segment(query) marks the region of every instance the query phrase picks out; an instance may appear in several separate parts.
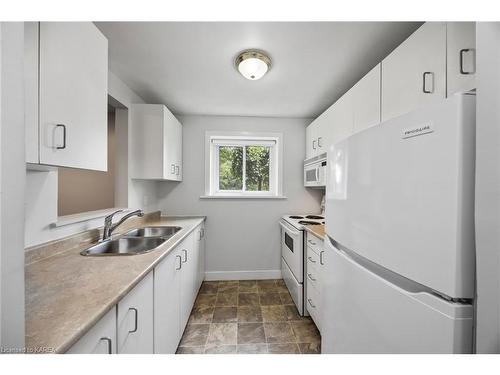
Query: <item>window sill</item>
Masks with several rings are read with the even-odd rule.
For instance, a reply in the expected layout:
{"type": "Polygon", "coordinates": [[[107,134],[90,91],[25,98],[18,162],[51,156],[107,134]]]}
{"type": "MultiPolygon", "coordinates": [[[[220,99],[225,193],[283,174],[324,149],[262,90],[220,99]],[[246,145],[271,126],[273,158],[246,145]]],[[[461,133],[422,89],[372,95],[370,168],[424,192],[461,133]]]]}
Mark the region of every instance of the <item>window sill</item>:
{"type": "Polygon", "coordinates": [[[201,198],[199,199],[271,199],[282,200],[287,199],[287,197],[282,195],[274,196],[276,195],[257,195],[253,196],[249,195],[204,195],[199,197],[201,198]]]}
{"type": "Polygon", "coordinates": [[[126,208],[108,208],[110,209],[105,209],[74,214],[62,216],[57,217],[57,221],[51,224],[52,227],[60,227],[73,224],[91,220],[104,217],[116,211],[121,209],[124,211],[123,214],[130,210],[126,208]]]}

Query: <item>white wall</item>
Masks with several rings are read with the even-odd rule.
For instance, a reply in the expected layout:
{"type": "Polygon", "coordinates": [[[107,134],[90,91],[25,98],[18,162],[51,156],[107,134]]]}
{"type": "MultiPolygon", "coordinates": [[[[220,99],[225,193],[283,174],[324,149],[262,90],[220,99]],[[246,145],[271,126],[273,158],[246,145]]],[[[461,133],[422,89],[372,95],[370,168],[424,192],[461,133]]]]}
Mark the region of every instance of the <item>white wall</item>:
{"type": "Polygon", "coordinates": [[[23,45],[24,31],[22,23],[5,22],[0,24],[0,173],[0,206],[1,210],[0,221],[0,347],[9,348],[24,348],[24,341],[24,211],[23,207],[25,182],[24,164],[25,154],[23,66],[23,45]]]}
{"type": "MultiPolygon", "coordinates": [[[[56,239],[65,237],[83,231],[103,226],[103,218],[101,217],[72,224],[57,227],[53,225],[57,220],[57,170],[51,171],[30,171],[26,171],[27,185],[25,203],[26,219],[25,246],[28,247],[56,239]]],[[[123,141],[128,139],[128,114],[126,109],[133,103],[144,103],[142,99],[125,85],[113,72],[108,72],[108,93],[112,98],[114,103],[124,108],[116,110],[115,125],[117,156],[116,162],[117,166],[116,177],[120,187],[117,196],[117,201],[120,207],[141,208],[148,212],[157,210],[156,191],[156,183],[149,181],[135,181],[129,179],[127,155],[128,144],[123,145],[123,141]]]]}
{"type": "Polygon", "coordinates": [[[222,278],[231,279],[259,277],[280,277],[280,228],[278,222],[281,216],[288,213],[318,213],[320,208],[321,191],[307,189],[303,188],[303,160],[305,153],[305,128],[312,120],[306,119],[262,118],[252,117],[185,116],[179,116],[183,126],[183,183],[169,182],[160,183],[158,190],[159,205],[163,214],[174,215],[199,214],[207,216],[206,229],[206,264],[207,278],[222,278]],[[284,137],[284,194],[289,198],[285,200],[253,199],[199,199],[204,193],[204,169],[205,131],[237,131],[282,132],[284,137]]]}
{"type": "Polygon", "coordinates": [[[500,347],[500,198],[500,48],[500,23],[486,23],[478,22],[476,33],[477,67],[477,110],[476,133],[476,200],[475,205],[476,233],[477,281],[477,309],[476,352],[481,353],[500,353],[500,347]]]}

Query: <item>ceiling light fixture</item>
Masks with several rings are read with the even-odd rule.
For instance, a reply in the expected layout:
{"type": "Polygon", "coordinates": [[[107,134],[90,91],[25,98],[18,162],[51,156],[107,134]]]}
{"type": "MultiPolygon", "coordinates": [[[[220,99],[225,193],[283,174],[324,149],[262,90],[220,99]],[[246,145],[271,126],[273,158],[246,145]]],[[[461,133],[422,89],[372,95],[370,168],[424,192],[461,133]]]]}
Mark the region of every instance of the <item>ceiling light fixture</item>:
{"type": "Polygon", "coordinates": [[[257,50],[245,50],[238,55],[235,62],[236,67],[241,74],[246,78],[250,80],[257,80],[263,77],[271,67],[271,59],[264,52],[257,50]]]}

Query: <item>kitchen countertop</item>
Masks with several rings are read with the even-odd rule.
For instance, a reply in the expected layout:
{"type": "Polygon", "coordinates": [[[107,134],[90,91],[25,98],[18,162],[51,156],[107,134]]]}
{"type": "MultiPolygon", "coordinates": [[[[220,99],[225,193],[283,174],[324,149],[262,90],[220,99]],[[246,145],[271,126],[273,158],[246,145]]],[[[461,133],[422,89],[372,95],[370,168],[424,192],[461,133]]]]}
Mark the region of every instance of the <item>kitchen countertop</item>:
{"type": "Polygon", "coordinates": [[[325,229],[325,225],[305,225],[304,228],[309,232],[324,240],[326,236],[325,229]]]}
{"type": "Polygon", "coordinates": [[[112,308],[178,244],[201,223],[206,219],[199,215],[198,217],[163,217],[148,221],[136,226],[181,226],[181,230],[152,252],[131,256],[105,256],[101,257],[81,256],[80,251],[90,246],[88,242],[73,246],[66,251],[59,251],[46,257],[37,256],[35,260],[25,265],[26,301],[26,346],[28,350],[41,350],[48,352],[64,353],[112,308]]]}

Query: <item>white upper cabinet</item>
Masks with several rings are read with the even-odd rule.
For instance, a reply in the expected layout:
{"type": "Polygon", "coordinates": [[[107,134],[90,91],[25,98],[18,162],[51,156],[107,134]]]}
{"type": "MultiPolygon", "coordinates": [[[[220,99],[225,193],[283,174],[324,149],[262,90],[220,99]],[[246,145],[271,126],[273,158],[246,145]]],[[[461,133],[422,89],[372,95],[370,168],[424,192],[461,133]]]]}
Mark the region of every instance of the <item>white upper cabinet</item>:
{"type": "Polygon", "coordinates": [[[333,125],[333,112],[335,111],[334,106],[332,106],[324,112],[315,122],[315,139],[313,139],[314,151],[314,156],[322,154],[328,151],[331,135],[333,125]]]}
{"type": "Polygon", "coordinates": [[[476,24],[473,22],[449,22],[447,25],[447,95],[449,96],[459,92],[464,92],[475,88],[476,57],[475,48],[475,28],[476,24]]]}
{"type": "MultiPolygon", "coordinates": [[[[48,165],[107,171],[107,105],[108,41],[92,22],[41,22],[39,26],[38,85],[39,114],[38,127],[27,125],[27,134],[28,161],[48,165]],[[38,130],[38,134],[34,135],[33,130],[38,130]]],[[[32,80],[26,85],[31,87],[30,96],[26,99],[33,100],[32,86],[34,74],[31,70],[27,78],[32,80]]],[[[33,123],[33,103],[28,103],[27,113],[31,113],[27,120],[33,123]]],[[[33,67],[33,53],[26,53],[30,60],[33,67]]],[[[33,39],[26,39],[31,44],[26,48],[33,48],[34,43],[33,39]]]]}
{"type": "Polygon", "coordinates": [[[139,179],[169,180],[178,181],[182,181],[182,125],[168,109],[166,106],[159,104],[134,104],[131,109],[131,152],[132,178],[139,179]]]}
{"type": "Polygon", "coordinates": [[[312,157],[316,156],[316,148],[317,136],[316,136],[318,125],[317,120],[316,120],[306,127],[306,159],[312,158],[312,157]]]}
{"type": "Polygon", "coordinates": [[[327,152],[330,145],[335,142],[350,134],[352,130],[352,107],[351,96],[349,92],[344,95],[324,112],[306,128],[306,159],[314,157],[327,152]]]}
{"type": "Polygon", "coordinates": [[[352,134],[353,130],[353,94],[352,90],[350,90],[342,96],[329,110],[330,112],[328,118],[328,128],[325,127],[325,131],[324,131],[326,142],[325,141],[324,151],[327,151],[330,146],[346,138],[352,134]]]}
{"type": "Polygon", "coordinates": [[[153,271],[143,279],[118,303],[117,322],[117,352],[125,354],[154,354],[154,328],[153,324],[154,314],[153,310],[154,306],[154,296],[153,271]]]}
{"type": "Polygon", "coordinates": [[[351,89],[352,93],[353,123],[353,131],[354,133],[380,123],[381,118],[380,114],[381,106],[380,96],[381,80],[381,64],[379,64],[367,74],[351,89]]]}
{"type": "Polygon", "coordinates": [[[351,135],[352,133],[376,124],[380,123],[380,84],[381,66],[378,64],[354,86],[307,127],[306,132],[306,159],[316,156],[327,151],[331,145],[351,135]]]}
{"type": "Polygon", "coordinates": [[[438,101],[446,97],[446,23],[438,22],[428,22],[423,25],[386,58],[382,62],[382,121],[407,113],[424,105],[438,101]]]}

